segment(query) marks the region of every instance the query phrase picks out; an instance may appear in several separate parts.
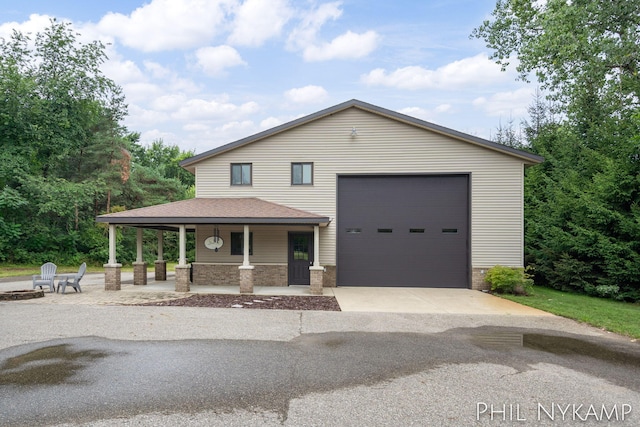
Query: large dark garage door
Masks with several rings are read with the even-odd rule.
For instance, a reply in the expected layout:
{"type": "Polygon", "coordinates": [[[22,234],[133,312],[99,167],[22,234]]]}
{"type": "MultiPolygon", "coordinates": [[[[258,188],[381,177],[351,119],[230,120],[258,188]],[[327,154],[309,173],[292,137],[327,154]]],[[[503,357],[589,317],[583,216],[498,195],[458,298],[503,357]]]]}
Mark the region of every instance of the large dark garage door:
{"type": "Polygon", "coordinates": [[[413,176],[338,176],[337,251],[337,286],[374,286],[466,288],[469,284],[469,175],[417,175],[413,176]]]}

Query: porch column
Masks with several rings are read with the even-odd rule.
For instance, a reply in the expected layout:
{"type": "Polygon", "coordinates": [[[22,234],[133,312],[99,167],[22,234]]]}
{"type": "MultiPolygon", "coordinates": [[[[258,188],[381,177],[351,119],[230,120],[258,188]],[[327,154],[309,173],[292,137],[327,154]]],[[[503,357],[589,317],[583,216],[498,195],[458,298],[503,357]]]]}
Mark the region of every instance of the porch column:
{"type": "Polygon", "coordinates": [[[250,249],[250,231],[248,225],[244,225],[244,231],[243,236],[244,240],[243,255],[243,264],[239,267],[240,273],[240,282],[239,286],[240,290],[240,293],[253,293],[254,279],[253,274],[254,266],[250,265],[249,253],[250,249]]]}
{"type": "Polygon", "coordinates": [[[179,265],[187,265],[186,258],[186,226],[184,225],[180,225],[179,228],[179,265]]]}
{"type": "Polygon", "coordinates": [[[116,258],[116,228],[115,224],[109,224],[109,259],[108,264],[110,265],[114,265],[117,263],[116,258]]]}
{"type": "Polygon", "coordinates": [[[109,228],[109,259],[108,263],[104,265],[105,271],[105,290],[108,291],[112,290],[116,291],[121,289],[121,269],[122,265],[117,263],[116,256],[116,228],[115,224],[108,224],[109,228]]]}
{"type": "Polygon", "coordinates": [[[133,263],[134,271],[133,285],[147,285],[147,265],[143,259],[143,228],[137,228],[137,236],[136,240],[137,248],[137,253],[136,262],[133,263]]]}
{"type": "Polygon", "coordinates": [[[314,229],[314,262],[313,266],[315,267],[319,267],[320,265],[320,245],[319,226],[315,224],[314,229]]]}
{"type": "Polygon", "coordinates": [[[179,225],[179,257],[178,264],[175,268],[175,278],[176,282],[175,287],[176,292],[190,292],[190,265],[187,264],[186,255],[186,225],[179,225]]]}
{"type": "Polygon", "coordinates": [[[163,231],[158,229],[157,234],[157,259],[155,262],[155,281],[166,281],[167,276],[166,271],[166,261],[163,260],[163,231]]]}
{"type": "Polygon", "coordinates": [[[243,236],[244,240],[243,245],[243,266],[248,266],[250,265],[250,261],[249,257],[250,253],[250,234],[249,227],[248,225],[244,225],[243,236]]]}
{"type": "Polygon", "coordinates": [[[320,264],[320,245],[319,226],[315,224],[314,229],[314,261],[313,265],[309,267],[310,271],[310,293],[314,295],[323,295],[323,280],[324,268],[320,264]]]}

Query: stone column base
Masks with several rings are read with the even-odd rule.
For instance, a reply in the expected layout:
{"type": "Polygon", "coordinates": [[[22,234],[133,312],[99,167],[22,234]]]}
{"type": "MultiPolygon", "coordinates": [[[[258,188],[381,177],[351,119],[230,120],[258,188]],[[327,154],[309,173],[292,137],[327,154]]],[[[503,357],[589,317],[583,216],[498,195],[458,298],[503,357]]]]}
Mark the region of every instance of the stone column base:
{"type": "Polygon", "coordinates": [[[310,267],[310,293],[313,295],[323,295],[323,285],[324,267],[310,267]]]}
{"type": "Polygon", "coordinates": [[[483,290],[487,291],[491,289],[490,283],[485,282],[484,277],[487,271],[490,267],[481,267],[477,268],[472,268],[472,290],[483,290]]]}
{"type": "Polygon", "coordinates": [[[117,291],[121,290],[121,272],[122,264],[104,264],[105,272],[105,291],[117,291]]]}
{"type": "Polygon", "coordinates": [[[190,292],[190,273],[191,265],[175,265],[175,292],[190,292]]]}
{"type": "Polygon", "coordinates": [[[167,279],[166,265],[166,261],[155,261],[155,280],[158,281],[166,281],[167,279]]]}
{"type": "Polygon", "coordinates": [[[147,285],[147,263],[143,262],[133,262],[134,273],[133,284],[136,285],[147,285]]]}
{"type": "Polygon", "coordinates": [[[239,285],[241,295],[244,293],[253,294],[254,280],[254,266],[239,266],[240,276],[240,283],[239,285]]]}

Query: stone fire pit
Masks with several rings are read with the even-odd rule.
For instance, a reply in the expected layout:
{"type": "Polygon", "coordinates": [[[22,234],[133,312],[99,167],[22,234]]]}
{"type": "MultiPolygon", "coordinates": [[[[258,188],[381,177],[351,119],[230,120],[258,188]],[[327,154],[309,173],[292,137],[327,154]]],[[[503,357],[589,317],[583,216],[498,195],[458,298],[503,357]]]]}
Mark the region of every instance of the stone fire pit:
{"type": "Polygon", "coordinates": [[[6,291],[0,292],[0,301],[21,300],[36,298],[44,297],[44,292],[42,289],[38,290],[34,289],[32,290],[22,290],[6,291]]]}

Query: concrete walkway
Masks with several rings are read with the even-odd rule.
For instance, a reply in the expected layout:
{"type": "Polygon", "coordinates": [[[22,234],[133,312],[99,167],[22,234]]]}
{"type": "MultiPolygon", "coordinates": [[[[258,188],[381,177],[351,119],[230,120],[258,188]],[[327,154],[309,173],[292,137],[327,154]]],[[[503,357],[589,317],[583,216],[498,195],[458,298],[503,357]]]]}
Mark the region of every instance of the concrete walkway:
{"type": "MultiPolygon", "coordinates": [[[[548,313],[506,300],[483,292],[466,289],[415,288],[390,288],[341,287],[337,288],[324,288],[324,296],[334,296],[344,312],[424,313],[535,316],[551,316],[548,313]]],[[[153,274],[149,274],[147,286],[133,286],[133,273],[123,271],[121,291],[104,291],[104,274],[100,273],[86,274],[81,283],[83,293],[77,293],[69,286],[65,294],[51,293],[45,290],[45,297],[21,301],[17,303],[48,304],[113,305],[127,305],[182,298],[186,295],[201,293],[232,294],[239,294],[239,288],[235,286],[210,286],[192,285],[189,294],[174,292],[175,284],[173,273],[168,273],[168,281],[154,282],[153,274]]],[[[308,286],[271,287],[257,286],[254,290],[255,295],[310,295],[308,286]]],[[[32,288],[32,281],[24,278],[4,279],[0,283],[0,292],[32,288]]]]}

